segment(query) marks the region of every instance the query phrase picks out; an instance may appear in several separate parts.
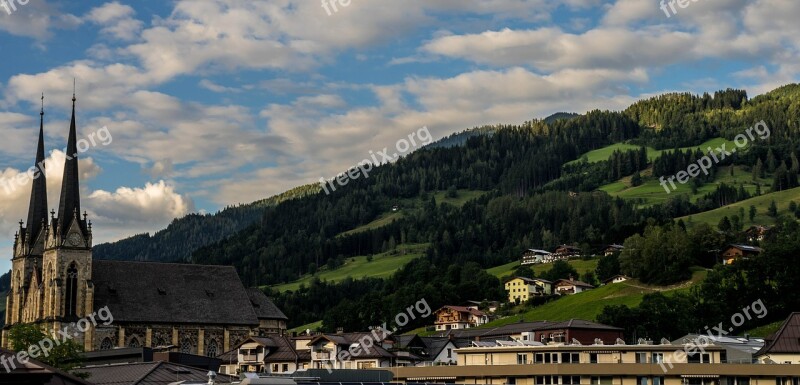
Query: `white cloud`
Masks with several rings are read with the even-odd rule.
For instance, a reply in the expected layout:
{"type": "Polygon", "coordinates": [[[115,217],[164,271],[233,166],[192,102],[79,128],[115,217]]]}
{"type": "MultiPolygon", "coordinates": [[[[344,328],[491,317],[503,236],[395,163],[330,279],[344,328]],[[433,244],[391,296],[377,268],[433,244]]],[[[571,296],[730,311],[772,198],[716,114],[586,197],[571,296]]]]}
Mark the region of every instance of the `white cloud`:
{"type": "Polygon", "coordinates": [[[89,21],[102,26],[101,32],[117,39],[128,41],[136,39],[141,31],[144,25],[142,21],[133,18],[136,12],[133,8],[127,5],[123,5],[116,1],[114,1],[92,9],[84,18],[89,21]]]}
{"type": "Polygon", "coordinates": [[[76,16],[62,11],[56,6],[44,0],[38,1],[28,1],[24,6],[17,1],[8,1],[2,3],[8,5],[8,11],[4,7],[0,7],[0,31],[5,31],[12,35],[32,38],[38,41],[40,44],[51,37],[53,29],[72,29],[81,24],[81,20],[76,16]]]}

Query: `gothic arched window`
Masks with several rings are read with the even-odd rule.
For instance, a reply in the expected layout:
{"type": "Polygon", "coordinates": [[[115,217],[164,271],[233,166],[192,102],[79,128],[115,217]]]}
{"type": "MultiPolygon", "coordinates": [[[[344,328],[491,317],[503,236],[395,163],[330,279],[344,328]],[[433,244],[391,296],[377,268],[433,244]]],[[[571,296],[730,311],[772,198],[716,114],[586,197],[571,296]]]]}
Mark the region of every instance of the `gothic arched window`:
{"type": "Polygon", "coordinates": [[[129,340],[128,347],[133,348],[137,348],[141,346],[137,337],[133,337],[129,340]]]}
{"type": "Polygon", "coordinates": [[[73,262],[67,270],[66,281],[66,303],[65,310],[66,316],[77,316],[77,303],[78,281],[78,271],[75,263],[73,262]]]}
{"type": "Polygon", "coordinates": [[[113,349],[113,343],[110,338],[107,337],[103,339],[100,345],[100,350],[108,350],[113,349]]]}
{"type": "Polygon", "coordinates": [[[182,343],[181,346],[181,351],[182,353],[191,354],[192,352],[192,343],[190,339],[189,338],[185,338],[182,343]]]}
{"type": "Polygon", "coordinates": [[[217,342],[215,339],[211,339],[208,343],[206,349],[206,356],[211,357],[216,357],[217,355],[218,347],[217,342]]]}

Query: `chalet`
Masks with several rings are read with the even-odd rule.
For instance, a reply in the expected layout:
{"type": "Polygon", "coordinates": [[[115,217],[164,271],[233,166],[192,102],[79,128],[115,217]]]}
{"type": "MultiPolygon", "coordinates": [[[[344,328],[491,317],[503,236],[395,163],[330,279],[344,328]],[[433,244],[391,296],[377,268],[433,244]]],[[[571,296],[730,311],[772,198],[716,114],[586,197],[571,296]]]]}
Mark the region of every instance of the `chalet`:
{"type": "Polygon", "coordinates": [[[309,343],[311,359],[311,369],[365,369],[398,366],[396,362],[399,356],[402,362],[406,360],[416,362],[419,358],[412,356],[404,355],[398,356],[389,351],[394,344],[393,339],[383,331],[377,329],[372,332],[346,333],[338,332],[334,334],[320,334],[313,338],[309,343]]]}
{"type": "Polygon", "coordinates": [[[561,279],[557,281],[553,284],[553,293],[561,295],[567,295],[580,293],[594,288],[594,286],[587,283],[576,280],[571,277],[568,279],[561,279]]]}
{"type": "Polygon", "coordinates": [[[624,249],[624,245],[614,244],[610,244],[605,248],[604,253],[605,256],[609,256],[620,252],[624,249]]]}
{"type": "Polygon", "coordinates": [[[269,334],[261,337],[250,337],[234,349],[219,356],[223,361],[220,372],[224,374],[234,374],[246,372],[255,373],[286,374],[309,368],[311,354],[308,346],[301,350],[296,349],[295,343],[287,335],[269,334]]]}
{"type": "Polygon", "coordinates": [[[488,316],[482,311],[467,307],[461,306],[454,306],[446,305],[435,312],[436,317],[435,326],[437,331],[456,329],[464,329],[482,325],[488,322],[488,316]]]}
{"type": "Polygon", "coordinates": [[[464,305],[465,307],[490,313],[493,313],[499,308],[500,304],[498,301],[480,301],[468,300],[464,305]]]}
{"type": "Polygon", "coordinates": [[[615,275],[603,281],[603,284],[609,284],[623,282],[628,280],[632,278],[622,275],[615,275]]]}
{"type": "Polygon", "coordinates": [[[543,263],[547,261],[551,255],[551,253],[545,250],[537,249],[529,249],[522,253],[521,265],[527,265],[543,263]]]}
{"type": "Polygon", "coordinates": [[[533,297],[548,295],[552,295],[552,282],[544,279],[532,279],[524,277],[515,277],[508,280],[505,284],[505,289],[508,294],[508,301],[512,303],[520,302],[520,303],[524,302],[533,297]]]}
{"type": "Polygon", "coordinates": [[[561,245],[555,249],[554,254],[561,257],[576,257],[581,255],[581,249],[575,246],[565,245],[561,245]]]}
{"type": "Polygon", "coordinates": [[[770,232],[772,231],[773,227],[759,225],[755,225],[750,227],[744,231],[744,235],[746,236],[748,241],[752,243],[752,242],[763,241],[770,232]]]}
{"type": "Polygon", "coordinates": [[[765,339],[765,346],[755,354],[756,358],[760,363],[795,364],[800,364],[800,312],[793,312],[787,319],[776,333],[765,339]]]}
{"type": "Polygon", "coordinates": [[[737,244],[732,244],[722,250],[722,263],[725,265],[730,265],[735,261],[741,259],[745,259],[759,254],[764,250],[759,247],[747,245],[737,244]]]}

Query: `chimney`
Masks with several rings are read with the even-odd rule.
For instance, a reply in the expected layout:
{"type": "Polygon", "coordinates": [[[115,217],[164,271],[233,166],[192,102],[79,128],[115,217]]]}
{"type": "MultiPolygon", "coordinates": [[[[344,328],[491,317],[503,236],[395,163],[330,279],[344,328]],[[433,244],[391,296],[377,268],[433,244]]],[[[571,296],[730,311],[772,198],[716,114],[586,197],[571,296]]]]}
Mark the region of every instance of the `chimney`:
{"type": "Polygon", "coordinates": [[[344,332],[344,328],[342,327],[337,327],[336,332],[336,334],[343,334],[344,332]]]}

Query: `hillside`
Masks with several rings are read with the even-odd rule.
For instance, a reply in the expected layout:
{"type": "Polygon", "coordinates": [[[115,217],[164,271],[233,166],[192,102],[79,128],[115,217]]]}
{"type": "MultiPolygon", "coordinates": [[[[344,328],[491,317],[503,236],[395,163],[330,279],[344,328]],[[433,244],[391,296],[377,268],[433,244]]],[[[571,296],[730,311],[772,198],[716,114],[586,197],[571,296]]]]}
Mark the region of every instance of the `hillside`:
{"type": "Polygon", "coordinates": [[[794,216],[789,210],[789,204],[793,201],[800,204],[800,187],[791,189],[763,195],[735,203],[713,210],[701,213],[678,218],[690,225],[698,223],[706,223],[715,227],[724,216],[731,217],[740,213],[740,209],[748,214],[750,206],[755,206],[757,214],[751,222],[746,214],[743,224],[747,226],[755,224],[764,225],[773,225],[776,221],[776,217],[768,216],[768,208],[774,200],[778,209],[778,214],[790,214],[794,216]]]}

